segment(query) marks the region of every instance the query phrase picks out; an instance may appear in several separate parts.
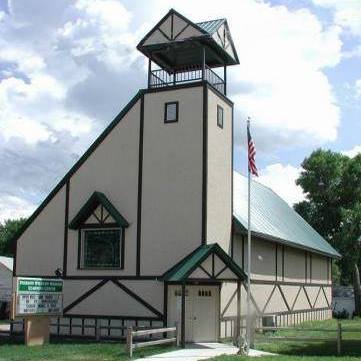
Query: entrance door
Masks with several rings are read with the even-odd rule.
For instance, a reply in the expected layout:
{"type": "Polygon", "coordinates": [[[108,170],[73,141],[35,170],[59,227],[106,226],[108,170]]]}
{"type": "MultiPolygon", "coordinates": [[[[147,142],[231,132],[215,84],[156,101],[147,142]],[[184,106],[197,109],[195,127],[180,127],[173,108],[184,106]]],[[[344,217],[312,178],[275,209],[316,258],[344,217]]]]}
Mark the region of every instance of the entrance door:
{"type": "MultiPolygon", "coordinates": [[[[219,301],[219,286],[186,286],[185,303],[185,337],[187,342],[212,342],[218,340],[219,301]]],[[[168,291],[168,324],[173,325],[176,321],[181,326],[181,286],[169,286],[168,291]]]]}

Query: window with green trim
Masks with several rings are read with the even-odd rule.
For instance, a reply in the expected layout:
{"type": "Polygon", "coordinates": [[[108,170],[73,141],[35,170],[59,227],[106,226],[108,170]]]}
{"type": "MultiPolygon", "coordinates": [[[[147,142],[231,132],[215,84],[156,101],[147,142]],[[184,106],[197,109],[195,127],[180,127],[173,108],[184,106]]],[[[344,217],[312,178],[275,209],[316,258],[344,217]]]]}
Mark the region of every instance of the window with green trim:
{"type": "Polygon", "coordinates": [[[81,244],[82,248],[81,253],[80,268],[121,268],[121,261],[122,257],[121,253],[122,231],[121,229],[82,229],[82,240],[81,244]]]}

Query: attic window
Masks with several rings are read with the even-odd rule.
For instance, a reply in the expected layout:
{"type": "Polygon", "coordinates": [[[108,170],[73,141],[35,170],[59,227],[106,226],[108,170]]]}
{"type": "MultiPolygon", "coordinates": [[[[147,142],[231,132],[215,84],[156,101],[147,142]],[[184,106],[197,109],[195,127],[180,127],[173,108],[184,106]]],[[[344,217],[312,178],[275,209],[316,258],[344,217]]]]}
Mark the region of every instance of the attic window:
{"type": "Polygon", "coordinates": [[[171,123],[178,122],[178,102],[176,101],[174,102],[169,102],[165,103],[164,116],[164,123],[171,123]]]}

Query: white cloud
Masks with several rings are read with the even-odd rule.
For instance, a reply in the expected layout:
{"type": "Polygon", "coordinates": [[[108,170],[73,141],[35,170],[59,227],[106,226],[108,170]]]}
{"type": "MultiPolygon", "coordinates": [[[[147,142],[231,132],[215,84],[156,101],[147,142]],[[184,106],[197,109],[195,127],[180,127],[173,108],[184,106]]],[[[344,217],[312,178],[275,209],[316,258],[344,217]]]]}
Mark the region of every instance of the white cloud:
{"type": "Polygon", "coordinates": [[[361,145],[357,145],[355,146],[351,149],[346,151],[342,151],[341,153],[351,158],[355,157],[356,155],[361,153],[361,145]]]}
{"type": "Polygon", "coordinates": [[[22,217],[26,217],[30,216],[35,209],[36,205],[18,197],[6,195],[0,195],[0,223],[8,219],[13,219],[22,217]]]}
{"type": "MultiPolygon", "coordinates": [[[[230,68],[228,73],[230,96],[235,101],[237,120],[249,114],[253,120],[258,150],[267,144],[276,149],[286,146],[320,145],[336,138],[339,124],[339,108],[334,98],[332,88],[323,70],[337,65],[341,56],[340,26],[323,27],[318,18],[306,9],[292,11],[283,6],[273,6],[260,0],[222,1],[222,7],[216,2],[207,2],[206,13],[203,2],[163,0],[125,3],[117,0],[90,0],[42,2],[11,0],[10,14],[0,13],[0,162],[8,164],[19,144],[32,154],[31,160],[16,152],[19,169],[10,177],[4,176],[3,189],[11,188],[13,197],[15,184],[26,194],[24,158],[32,167],[31,180],[39,167],[43,178],[38,198],[42,198],[47,190],[46,175],[52,172],[60,178],[64,169],[70,166],[74,159],[74,153],[80,153],[131,97],[137,88],[145,85],[144,57],[135,49],[137,42],[170,8],[176,6],[177,10],[194,21],[223,17],[227,17],[239,56],[241,64],[230,68]],[[58,148],[63,140],[67,144],[63,154],[58,148]],[[51,157],[52,167],[45,166],[47,157],[51,157]]],[[[265,168],[266,175],[271,179],[271,169],[265,168]]],[[[290,176],[291,170],[287,166],[282,170],[290,176]]],[[[293,200],[291,190],[288,198],[293,200]]]]}
{"type": "Polygon", "coordinates": [[[305,196],[300,186],[296,185],[295,181],[300,176],[301,169],[290,165],[284,165],[280,163],[275,163],[268,166],[260,170],[259,182],[269,187],[282,198],[290,205],[292,205],[305,199],[305,196]]]}
{"type": "Polygon", "coordinates": [[[334,9],[334,19],[335,23],[343,27],[353,35],[357,36],[361,36],[361,0],[313,0],[314,4],[324,7],[334,9]]]}
{"type": "Polygon", "coordinates": [[[361,79],[357,79],[359,80],[356,80],[355,85],[355,87],[356,97],[361,98],[361,79]]]}

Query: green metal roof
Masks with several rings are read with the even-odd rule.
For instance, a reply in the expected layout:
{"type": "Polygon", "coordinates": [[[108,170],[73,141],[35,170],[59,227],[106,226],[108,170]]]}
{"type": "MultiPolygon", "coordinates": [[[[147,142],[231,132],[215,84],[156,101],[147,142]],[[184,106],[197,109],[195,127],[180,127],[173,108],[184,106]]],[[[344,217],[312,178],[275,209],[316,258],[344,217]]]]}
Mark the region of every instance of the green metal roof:
{"type": "Polygon", "coordinates": [[[87,220],[97,207],[101,204],[109,213],[120,227],[127,227],[130,225],[127,221],[118,211],[112,204],[104,194],[96,191],[92,195],[83,206],[76,215],[70,223],[69,226],[70,229],[77,229],[87,220]]]}
{"type": "MultiPolygon", "coordinates": [[[[251,188],[251,227],[252,233],[261,237],[295,247],[304,249],[332,257],[342,257],[339,253],[320,235],[291,207],[271,189],[255,181],[252,181],[251,188]]],[[[234,217],[242,232],[246,231],[248,222],[248,182],[247,178],[234,171],[234,217]]]]}
{"type": "Polygon", "coordinates": [[[219,19],[207,21],[196,23],[198,26],[211,35],[227,20],[223,18],[224,19],[219,19]]]}
{"type": "Polygon", "coordinates": [[[212,244],[204,245],[200,246],[170,269],[162,276],[162,279],[169,282],[178,282],[185,281],[192,272],[209,256],[213,253],[217,255],[228,267],[232,272],[242,280],[247,278],[246,274],[243,271],[222,248],[216,243],[212,244]]]}

